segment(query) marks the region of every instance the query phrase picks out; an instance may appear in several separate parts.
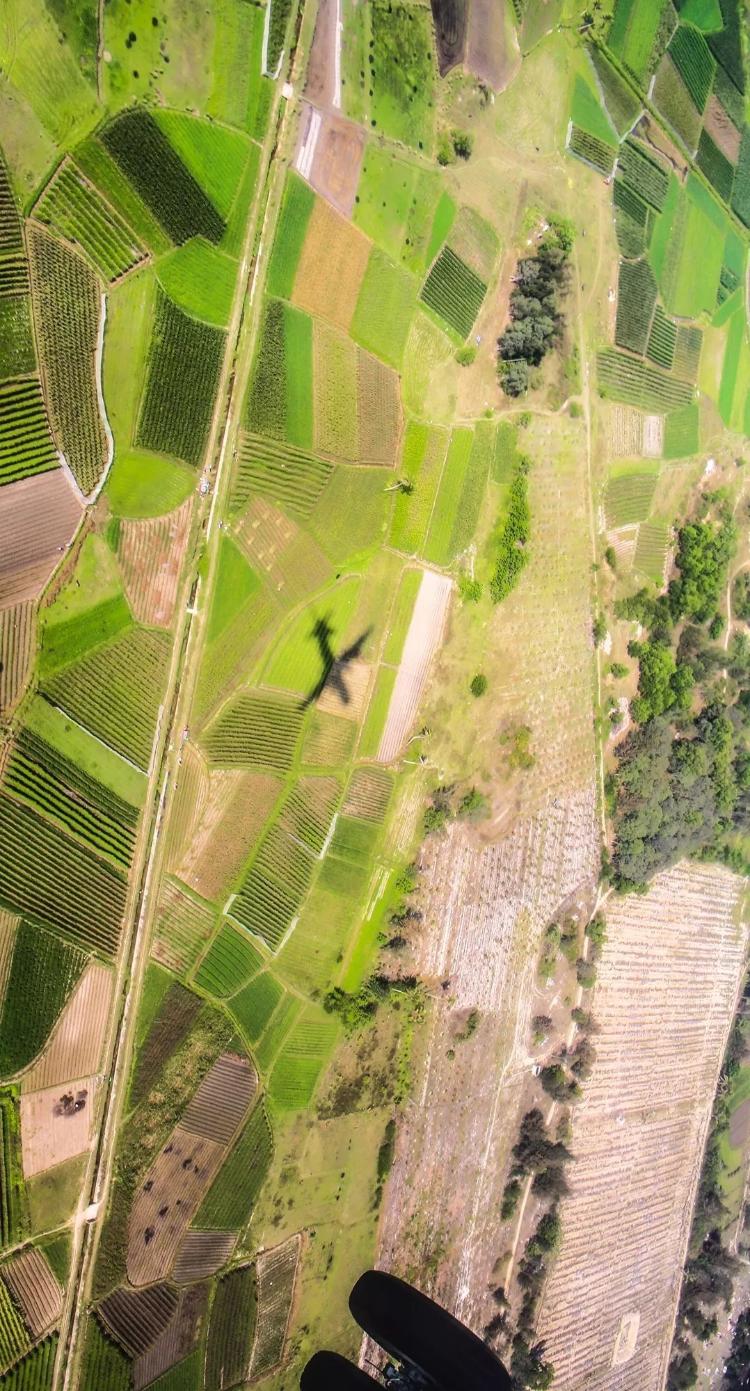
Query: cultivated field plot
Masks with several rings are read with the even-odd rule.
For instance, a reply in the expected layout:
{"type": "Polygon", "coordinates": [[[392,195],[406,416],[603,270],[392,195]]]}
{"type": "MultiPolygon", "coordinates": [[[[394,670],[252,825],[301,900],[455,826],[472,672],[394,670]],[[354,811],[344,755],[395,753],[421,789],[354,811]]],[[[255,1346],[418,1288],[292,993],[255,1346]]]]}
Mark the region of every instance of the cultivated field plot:
{"type": "Polygon", "coordinates": [[[248,1372],[250,1379],[269,1373],[282,1360],[287,1330],[291,1312],[296,1274],[301,1251],[301,1237],[297,1235],[272,1250],[263,1252],[257,1262],[258,1305],[255,1337],[248,1372]]]}
{"type": "MultiPolygon", "coordinates": [[[[137,1391],[161,1377],[191,1354],[200,1340],[208,1308],[209,1284],[194,1284],[188,1289],[180,1291],[178,1305],[169,1323],[154,1340],[149,1347],[133,1360],[133,1388],[137,1391]]],[[[176,1368],[175,1385],[180,1386],[180,1369],[176,1368]]]]}
{"type": "Polygon", "coordinates": [[[432,658],[442,639],[452,587],[450,578],[425,569],[414,607],[391,697],[386,723],[378,752],[378,760],[388,764],[398,755],[415,718],[426,683],[432,658]]]}
{"type": "Polygon", "coordinates": [[[96,1102],[99,1079],[93,1076],[66,1077],[65,1082],[40,1090],[22,1092],[20,1106],[23,1171],[26,1178],[42,1173],[76,1156],[87,1152],[93,1140],[96,1117],[96,1102]],[[75,1111],[63,1098],[72,1096],[74,1102],[79,1099],[85,1104],[75,1111]]]}
{"type": "Polygon", "coordinates": [[[202,816],[185,853],[176,868],[177,875],[206,900],[216,901],[238,875],[254,841],[279,795],[282,783],[273,777],[234,770],[215,770],[211,773],[209,793],[202,816]]]}
{"type": "Polygon", "coordinates": [[[33,659],[36,630],[35,607],[32,600],[22,600],[0,610],[0,719],[8,717],[25,689],[33,659]]]}
{"type": "Polygon", "coordinates": [[[74,488],[62,468],[41,476],[25,479],[0,489],[0,606],[36,597],[59,562],[61,549],[65,548],[73,537],[81,519],[83,508],[74,488]]]}
{"type": "Polygon", "coordinates": [[[188,498],[178,510],[160,518],[121,522],[118,555],[128,602],[138,622],[151,626],[167,628],[171,625],[175,608],[178,584],[187,543],[192,510],[192,500],[188,498]]]}
{"type": "Polygon", "coordinates": [[[22,1074],[21,1082],[23,1094],[44,1088],[59,1087],[70,1079],[91,1075],[98,1071],[110,1018],[113,987],[113,973],[99,962],[89,961],[72,994],[63,1009],[40,1058],[22,1074]]]}
{"type": "Polygon", "coordinates": [[[0,1271],[4,1282],[21,1311],[33,1339],[39,1338],[52,1327],[62,1313],[63,1291],[43,1253],[36,1248],[30,1247],[10,1258],[0,1271]]]}
{"type": "Polygon", "coordinates": [[[545,1287],[539,1327],[559,1388],[639,1388],[663,1385],[696,1188],[718,1074],[742,972],[747,930],[738,924],[743,881],[722,869],[685,863],[656,877],[647,894],[610,899],[606,906],[607,932],[592,1008],[599,1027],[593,1072],[573,1113],[571,1148],[576,1158],[569,1171],[571,1195],[561,1203],[562,1244],[545,1287]],[[591,1313],[582,1323],[581,1308],[591,1313]]]}

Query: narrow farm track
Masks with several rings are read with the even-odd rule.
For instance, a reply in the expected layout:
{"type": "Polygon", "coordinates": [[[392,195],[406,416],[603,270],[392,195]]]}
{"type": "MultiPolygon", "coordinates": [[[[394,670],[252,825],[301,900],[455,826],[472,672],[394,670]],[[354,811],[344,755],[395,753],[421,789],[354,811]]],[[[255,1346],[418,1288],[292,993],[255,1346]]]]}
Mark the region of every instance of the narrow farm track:
{"type": "MultiPolygon", "coordinates": [[[[266,264],[286,166],[277,154],[291,145],[289,108],[278,88],[262,151],[255,205],[246,230],[218,390],[203,462],[205,472],[218,457],[210,494],[199,501],[193,532],[192,549],[178,599],[179,618],[151,772],[147,808],[133,869],[130,900],[116,985],[116,998],[122,1003],[113,1027],[105,1070],[108,1082],[99,1131],[74,1229],[71,1271],[61,1322],[53,1391],[66,1391],[76,1385],[82,1351],[85,1317],[101,1227],[112,1181],[118,1126],[121,1119],[134,1043],[134,1027],[147,962],[152,915],[152,893],[165,852],[163,829],[180,758],[181,736],[195,687],[210,592],[216,577],[220,531],[214,524],[227,496],[231,458],[257,329],[259,297],[255,297],[261,267],[266,264]],[[89,1201],[98,1205],[97,1221],[87,1224],[83,1215],[89,1201]],[[199,561],[206,577],[199,576],[199,561]],[[251,256],[257,239],[256,259],[251,256]]],[[[297,53],[289,80],[295,81],[297,53]]]]}

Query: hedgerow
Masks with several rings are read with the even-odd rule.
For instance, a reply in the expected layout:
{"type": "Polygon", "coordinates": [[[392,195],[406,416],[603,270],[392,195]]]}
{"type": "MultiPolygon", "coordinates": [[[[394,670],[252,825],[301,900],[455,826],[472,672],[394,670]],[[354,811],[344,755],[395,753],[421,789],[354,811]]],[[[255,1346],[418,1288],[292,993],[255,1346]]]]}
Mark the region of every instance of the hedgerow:
{"type": "Polygon", "coordinates": [[[521,456],[516,464],[515,475],[510,486],[505,520],[500,531],[494,572],[490,582],[490,593],[494,604],[502,601],[515,586],[528,560],[526,547],[530,532],[530,510],[528,498],[528,477],[530,462],[525,456],[521,456]]]}

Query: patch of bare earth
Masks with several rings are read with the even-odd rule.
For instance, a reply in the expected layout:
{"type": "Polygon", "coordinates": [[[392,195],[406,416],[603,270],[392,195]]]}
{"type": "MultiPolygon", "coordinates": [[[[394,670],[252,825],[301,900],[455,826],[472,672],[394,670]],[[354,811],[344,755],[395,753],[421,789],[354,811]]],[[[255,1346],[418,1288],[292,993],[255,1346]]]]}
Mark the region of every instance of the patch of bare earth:
{"type": "Polygon", "coordinates": [[[79,496],[62,468],[8,485],[0,489],[0,608],[38,597],[73,537],[81,519],[83,508],[79,496]]]}
{"type": "Polygon", "coordinates": [[[561,1204],[563,1239],[544,1291],[538,1326],[560,1391],[635,1391],[664,1384],[697,1184],[718,1075],[741,978],[746,947],[746,929],[738,924],[743,881],[722,868],[686,863],[657,876],[647,894],[609,899],[605,906],[608,931],[591,1008],[599,1026],[594,1067],[572,1116],[570,1194],[561,1204]]]}
{"type": "Polygon", "coordinates": [[[443,637],[453,583],[449,577],[425,569],[416,599],[389,705],[388,713],[378,753],[378,761],[389,763],[398,755],[415,720],[433,657],[443,637]]]}
{"type": "Polygon", "coordinates": [[[69,1079],[93,1074],[98,1070],[109,1021],[113,979],[111,971],[97,963],[90,961],[64,1008],[42,1055],[21,1078],[22,1090],[24,1094],[46,1087],[59,1086],[69,1079]]]}
{"type": "Polygon", "coordinates": [[[521,58],[514,27],[506,15],[506,7],[510,0],[470,0],[469,19],[466,58],[466,66],[477,77],[498,92],[504,90],[510,83],[520,67],[521,58]]]}
{"type": "Polygon", "coordinates": [[[337,12],[337,0],[321,0],[316,18],[314,35],[307,67],[304,95],[314,105],[325,108],[333,104],[335,93],[335,59],[337,12]]]}
{"type": "Polygon", "coordinates": [[[364,152],[365,136],[362,129],[342,117],[331,114],[322,114],[314,107],[303,104],[295,167],[316,191],[346,217],[352,216],[364,152]]]}
{"type": "Polygon", "coordinates": [[[121,523],[118,554],[128,601],[137,620],[145,625],[168,628],[173,619],[180,573],[188,536],[193,503],[190,497],[175,511],[163,517],[121,523]]]}
{"type": "Polygon", "coordinates": [[[717,97],[712,94],[709,98],[706,109],[704,124],[706,130],[731,163],[736,165],[739,158],[741,135],[727,114],[717,97]]]}
{"type": "Polygon", "coordinates": [[[24,1176],[28,1178],[58,1165],[87,1151],[92,1144],[98,1082],[96,1077],[90,1076],[60,1085],[22,1094],[20,1104],[22,1160],[24,1176]],[[84,1104],[75,1110],[76,1101],[84,1104]]]}

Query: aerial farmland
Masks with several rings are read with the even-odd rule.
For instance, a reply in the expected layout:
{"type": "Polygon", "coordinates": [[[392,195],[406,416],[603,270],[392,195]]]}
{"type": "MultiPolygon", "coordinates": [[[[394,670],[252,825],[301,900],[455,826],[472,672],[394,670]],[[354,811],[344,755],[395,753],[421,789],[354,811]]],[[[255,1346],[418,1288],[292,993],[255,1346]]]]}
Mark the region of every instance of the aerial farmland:
{"type": "Polygon", "coordinates": [[[750,1309],[750,1071],[747,879],[750,869],[750,348],[747,269],[750,220],[747,11],[735,0],[321,0],[5,0],[0,17],[0,1391],[295,1391],[308,1358],[323,1347],[383,1368],[347,1311],[351,1285],[373,1265],[403,1276],[461,1318],[509,1368],[516,1388],[731,1391],[750,1375],[740,1316],[750,1309]]]}

